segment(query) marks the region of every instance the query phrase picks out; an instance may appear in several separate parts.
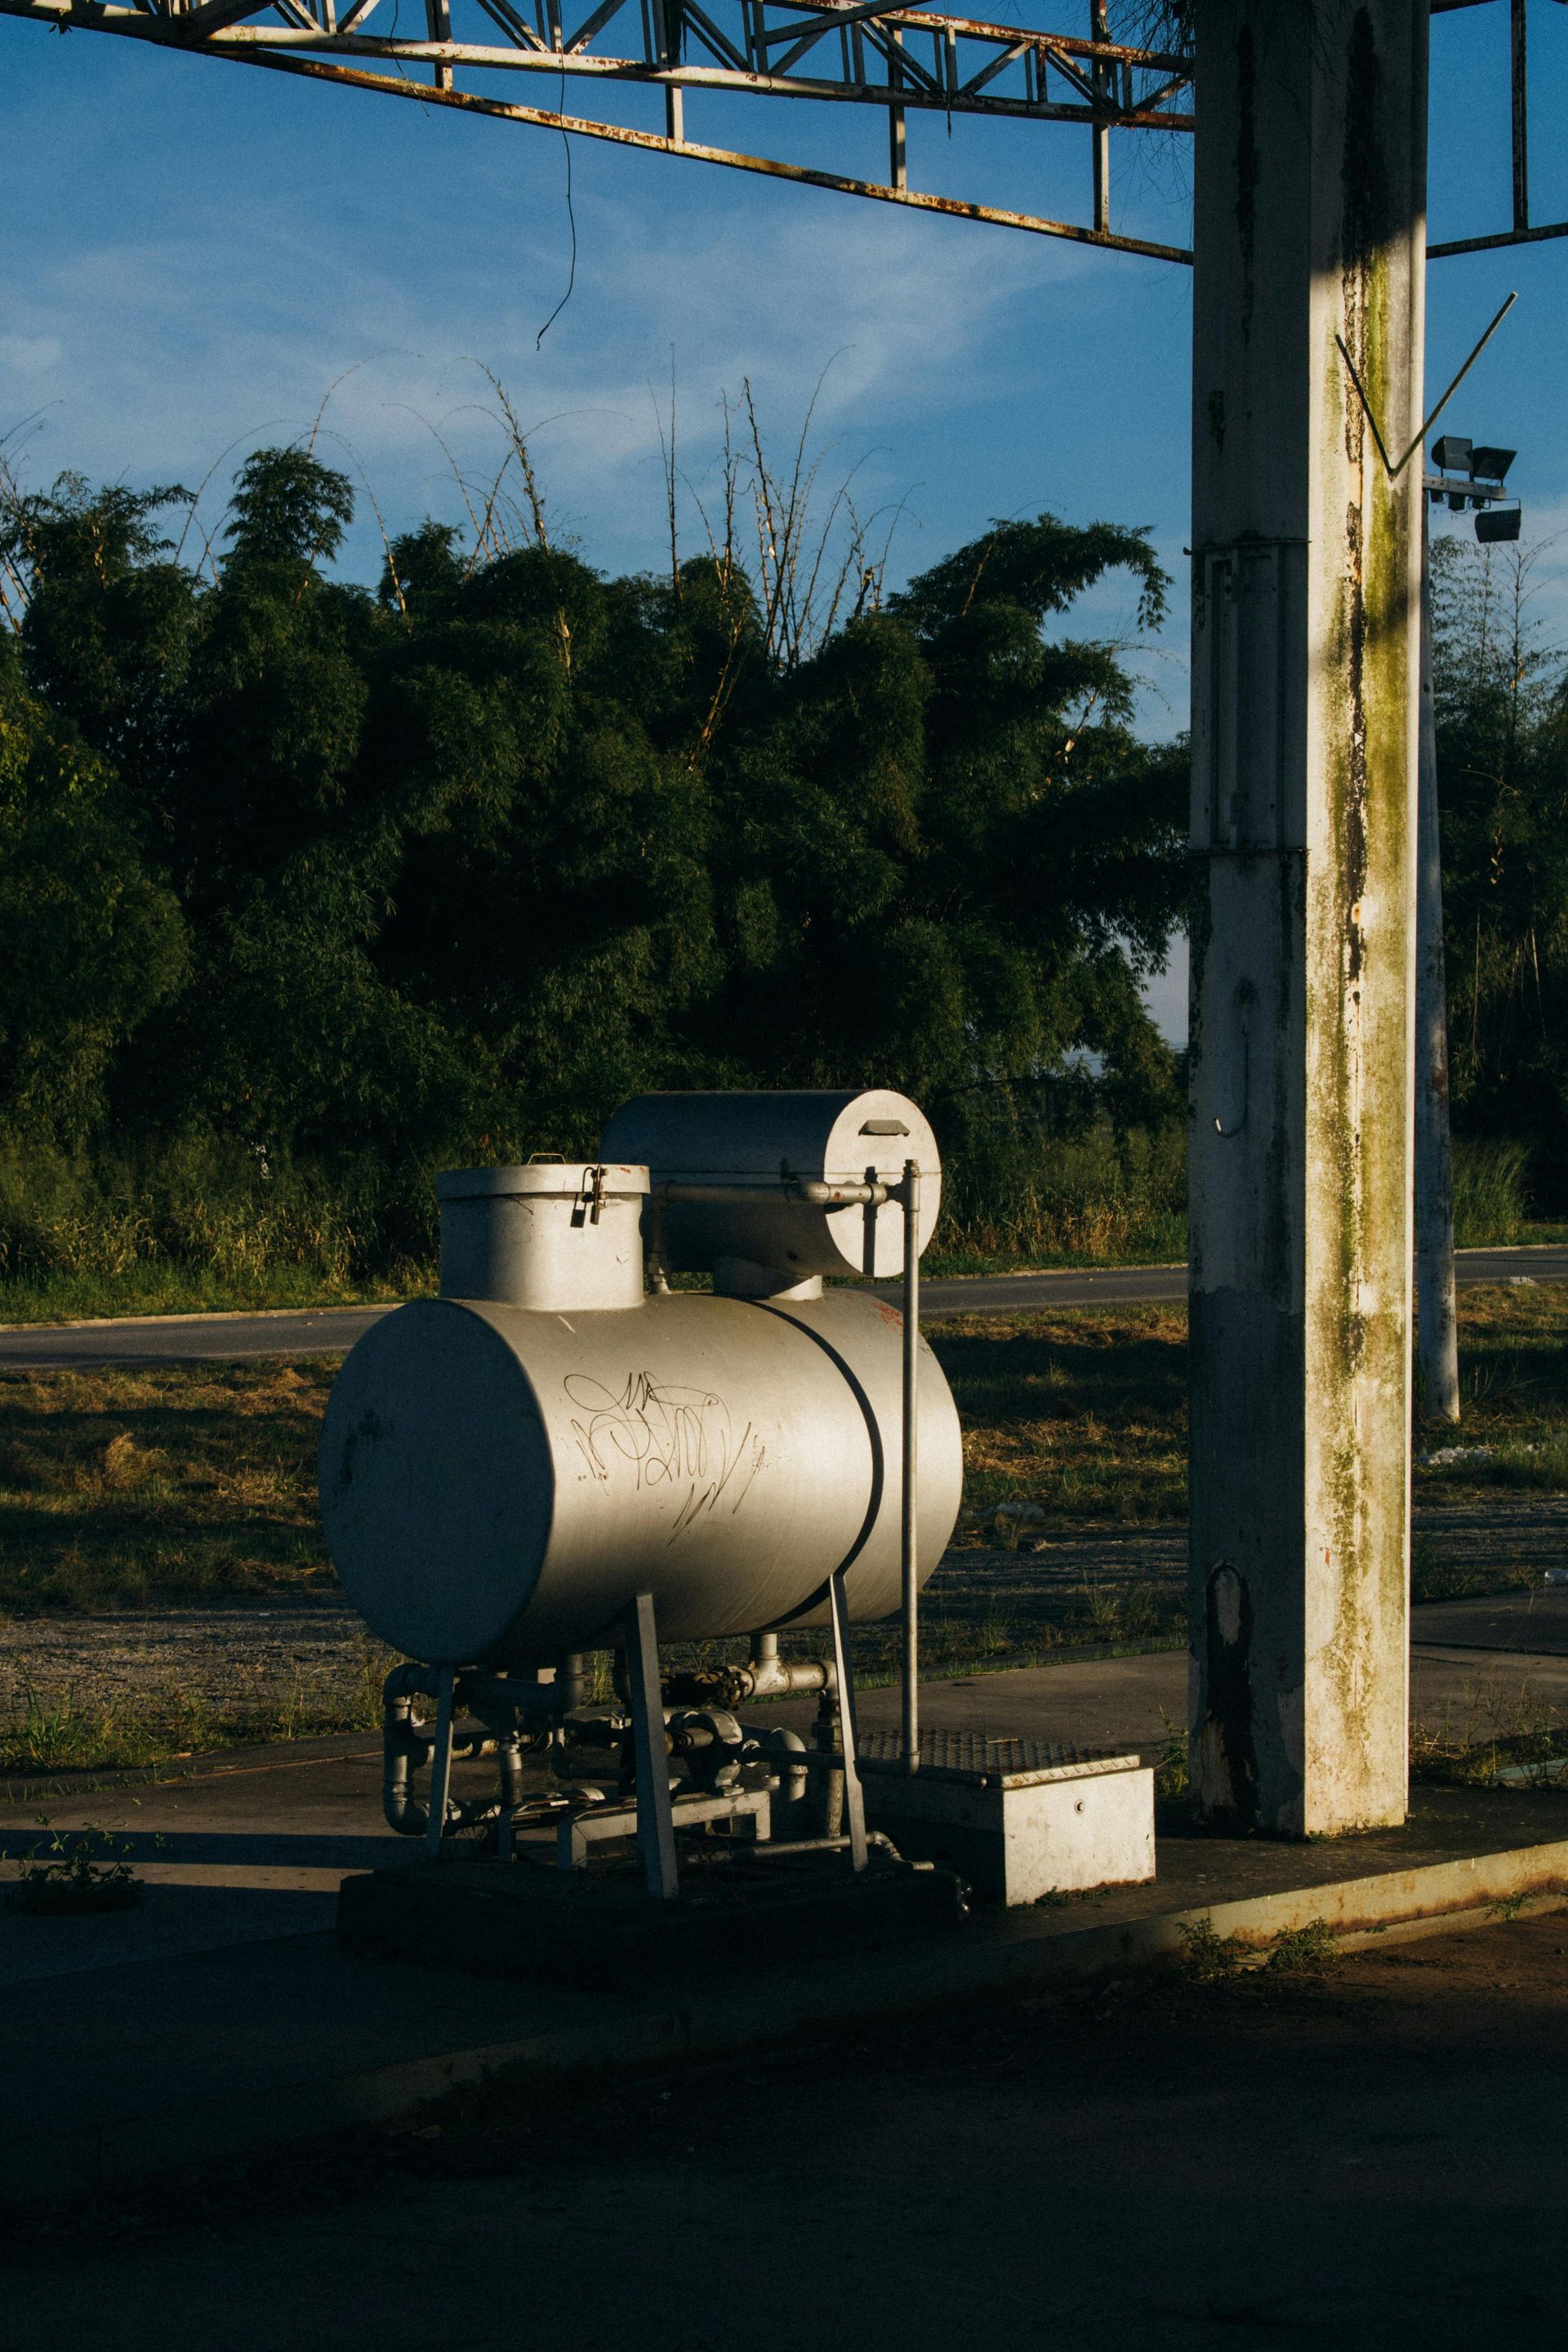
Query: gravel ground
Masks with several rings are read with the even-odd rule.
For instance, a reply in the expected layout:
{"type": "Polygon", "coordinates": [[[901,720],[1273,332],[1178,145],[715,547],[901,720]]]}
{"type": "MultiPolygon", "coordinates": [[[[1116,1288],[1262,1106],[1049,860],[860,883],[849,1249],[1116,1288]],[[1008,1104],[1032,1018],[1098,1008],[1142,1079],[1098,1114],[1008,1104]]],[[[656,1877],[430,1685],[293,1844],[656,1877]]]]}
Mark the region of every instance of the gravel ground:
{"type": "Polygon", "coordinates": [[[296,1717],[310,1723],[363,1713],[368,1692],[378,1683],[392,1660],[354,1612],[334,1602],[302,1601],[295,1603],[164,1608],[85,1616],[10,1620],[0,1635],[0,1716],[17,1717],[29,1700],[47,1706],[66,1700],[100,1709],[165,1710],[178,1701],[234,1722],[296,1717]]]}
{"type": "MultiPolygon", "coordinates": [[[[28,1697],[157,1707],[177,1699],[238,1717],[292,1709],[315,1717],[353,1708],[379,1681],[389,1658],[353,1611],[325,1599],[153,1608],[100,1614],[10,1619],[0,1633],[0,1715],[17,1713],[28,1697]]],[[[1185,1530],[1173,1525],[1116,1530],[1092,1525],[1036,1532],[1024,1523],[1017,1549],[975,1549],[951,1551],[927,1588],[925,1613],[935,1655],[989,1627],[999,1665],[1055,1639],[1091,1643],[1097,1635],[1085,1612],[1104,1611],[1103,1638],[1127,1646],[1158,1639],[1180,1600],[1185,1571],[1185,1530]],[[1152,1621],[1116,1615],[1139,1587],[1153,1607],[1152,1621]]],[[[1568,1496],[1518,1503],[1417,1510],[1416,1538],[1426,1566],[1482,1577],[1568,1565],[1568,1496]]],[[[971,1665],[985,1663],[984,1649],[963,1656],[971,1665]]]]}

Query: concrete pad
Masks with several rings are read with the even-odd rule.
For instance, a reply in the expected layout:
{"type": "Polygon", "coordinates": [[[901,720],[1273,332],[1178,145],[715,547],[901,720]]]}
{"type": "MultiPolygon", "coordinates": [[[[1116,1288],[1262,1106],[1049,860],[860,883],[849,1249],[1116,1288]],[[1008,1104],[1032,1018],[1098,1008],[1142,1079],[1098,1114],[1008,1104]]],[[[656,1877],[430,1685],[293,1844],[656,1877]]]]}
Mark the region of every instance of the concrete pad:
{"type": "MultiPolygon", "coordinates": [[[[362,1960],[319,1934],[155,1958],[110,1958],[97,1969],[44,1971],[12,1985],[0,2015],[0,2195],[16,2200],[58,2195],[404,2114],[456,2084],[500,2069],[616,2068],[791,2043],[892,2017],[1077,1982],[1153,1961],[1197,1922],[1255,1948],[1283,1930],[1321,1919],[1347,1937],[1430,1931],[1435,1923],[1568,1903],[1568,1799],[1559,1795],[1424,1791],[1405,1831],[1304,1847],[1197,1837],[1164,1841],[1155,1885],[1092,1894],[1028,1911],[978,1915],[967,1930],[891,1951],[742,1972],[737,1979],[672,1994],[491,1982],[440,1968],[362,1960]]],[[[153,1887],[146,1903],[152,1919],[165,1890],[153,1887]]]]}

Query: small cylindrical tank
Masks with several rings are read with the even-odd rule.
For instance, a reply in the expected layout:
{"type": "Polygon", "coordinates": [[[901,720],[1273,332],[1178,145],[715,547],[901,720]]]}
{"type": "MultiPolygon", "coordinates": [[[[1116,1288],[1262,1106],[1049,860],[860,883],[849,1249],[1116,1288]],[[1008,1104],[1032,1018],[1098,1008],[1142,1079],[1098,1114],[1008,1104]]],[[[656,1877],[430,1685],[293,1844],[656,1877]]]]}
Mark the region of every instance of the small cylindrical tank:
{"type": "Polygon", "coordinates": [[[539,1309],[572,1307],[587,1311],[637,1306],[645,1290],[640,1215],[649,1188],[647,1167],[539,1161],[447,1172],[436,1179],[440,1210],[441,1293],[445,1297],[483,1298],[539,1309]]]}
{"type": "Polygon", "coordinates": [[[903,1210],[898,1203],[827,1205],[801,1196],[800,1185],[897,1184],[911,1159],[922,1171],[918,1244],[922,1252],[936,1223],[941,1203],[941,1159],[933,1130],[915,1103],[892,1090],[658,1093],[635,1097],[616,1113],[600,1141],[605,1160],[647,1163],[653,1186],[713,1186],[731,1197],[714,1201],[672,1200],[662,1222],[669,1269],[708,1269],[719,1264],[776,1269],[786,1281],[830,1276],[895,1276],[903,1263],[903,1210]]]}

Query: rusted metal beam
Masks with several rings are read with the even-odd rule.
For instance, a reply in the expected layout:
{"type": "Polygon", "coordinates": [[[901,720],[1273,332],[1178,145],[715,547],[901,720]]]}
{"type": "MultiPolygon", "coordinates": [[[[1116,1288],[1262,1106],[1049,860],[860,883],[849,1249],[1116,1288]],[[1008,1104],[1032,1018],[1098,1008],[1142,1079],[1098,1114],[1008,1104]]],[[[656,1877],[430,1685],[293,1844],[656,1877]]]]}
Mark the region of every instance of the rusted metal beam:
{"type": "MultiPolygon", "coordinates": [[[[1185,247],[1110,235],[1110,131],[1114,128],[1191,133],[1196,119],[1171,103],[1194,79],[1194,57],[1109,40],[1106,0],[1090,0],[1088,38],[925,9],[919,0],[738,0],[741,30],[732,41],[714,11],[737,0],[709,0],[708,9],[677,13],[671,37],[662,0],[636,10],[627,0],[598,0],[574,31],[562,25],[560,0],[536,0],[537,31],[516,0],[460,0],[505,34],[507,45],[452,38],[452,0],[426,0],[426,40],[410,39],[369,29],[382,0],[0,0],[0,15],[52,26],[118,33],[250,63],[282,64],[260,49],[306,53],[324,78],[392,88],[370,68],[384,62],[428,71],[444,95],[458,68],[479,73],[536,70],[663,89],[667,147],[679,152],[786,176],[793,168],[740,152],[702,147],[684,140],[679,95],[683,88],[879,106],[889,115],[889,183],[886,187],[848,175],[816,174],[823,183],[885,201],[910,202],[1077,240],[1185,262],[1185,247]],[[908,189],[908,109],[1086,126],[1091,133],[1090,225],[1086,228],[949,198],[919,198],[908,189]],[[616,57],[589,48],[617,19],[640,35],[640,54],[616,57]],[[905,46],[910,36],[933,42],[933,71],[905,46]],[[682,52],[687,30],[717,62],[692,63],[682,52]],[[871,57],[887,68],[883,80],[866,73],[871,57]],[[1070,94],[1051,97],[1048,76],[1070,94]],[[994,86],[1016,69],[1012,88],[994,86]],[[795,69],[808,56],[815,70],[795,69]]],[[[1568,222],[1529,226],[1525,0],[1510,0],[1513,227],[1429,246],[1432,259],[1568,236],[1568,222]]],[[[645,133],[521,107],[514,119],[576,128],[577,134],[636,143],[645,133]]],[[[1433,16],[1494,0],[1430,0],[1433,16]]]]}
{"type": "MultiPolygon", "coordinates": [[[[229,23],[198,42],[188,38],[195,16],[152,20],[132,7],[98,5],[98,0],[0,0],[0,14],[128,36],[252,63],[259,51],[305,52],[320,59],[374,59],[445,68],[461,66],[481,71],[541,72],[609,81],[682,86],[778,97],[851,102],[1094,125],[1098,118],[1094,107],[996,95],[934,82],[905,57],[899,83],[855,83],[715,66],[596,56],[544,47],[503,48],[473,42],[401,38],[372,32],[326,32],[312,21],[300,26],[229,23]]],[[[1116,119],[1130,128],[1191,129],[1191,116],[1141,110],[1116,119]]],[[[588,125],[584,135],[614,135],[615,126],[588,125]]],[[[204,5],[227,9],[235,0],[204,0],[204,5]]],[[[334,64],[331,69],[342,79],[349,77],[334,64]]]]}
{"type": "Polygon", "coordinates": [[[913,190],[898,188],[771,159],[487,98],[468,91],[437,89],[261,47],[217,52],[242,63],[431,104],[447,105],[473,113],[698,161],[952,217],[984,223],[1114,251],[1191,266],[1192,250],[1127,236],[1103,236],[1080,226],[913,190]]]}
{"type": "Polygon", "coordinates": [[[1436,243],[1427,247],[1427,258],[1433,259],[1547,241],[1568,235],[1568,221],[1436,243]]]}
{"type": "MultiPolygon", "coordinates": [[[[889,184],[900,196],[908,191],[906,110],[900,102],[889,107],[889,184]]],[[[899,28],[892,28],[889,36],[888,58],[890,87],[901,88],[902,33],[899,28]]]]}
{"type": "Polygon", "coordinates": [[[590,53],[587,45],[626,11],[624,0],[607,0],[568,35],[552,1],[549,37],[535,32],[510,0],[474,0],[474,5],[508,36],[508,47],[451,37],[449,0],[443,0],[441,26],[427,22],[426,43],[363,29],[376,0],[359,0],[335,26],[296,0],[198,0],[193,8],[152,12],[88,0],[5,0],[0,14],[101,31],[122,31],[128,16],[153,38],[233,54],[232,43],[247,40],[367,58],[395,58],[443,71],[457,64],[498,72],[538,68],[632,80],[682,72],[696,84],[772,96],[798,96],[884,105],[897,102],[894,82],[869,81],[857,69],[865,51],[859,39],[838,46],[845,70],[802,74],[793,68],[836,31],[864,27],[876,54],[888,58],[895,37],[911,29],[934,39],[941,66],[933,74],[906,52],[897,76],[904,101],[947,111],[1189,131],[1193,117],[1173,110],[1169,101],[1191,79],[1190,61],[968,18],[925,13],[916,4],[891,8],[862,0],[773,0],[793,12],[784,26],[764,25],[765,0],[747,0],[736,41],[712,16],[693,5],[681,23],[718,63],[709,69],[684,62],[681,35],[671,39],[652,31],[665,12],[655,7],[640,56],[590,53]],[[994,93],[988,85],[1015,65],[1025,68],[1022,94],[994,93]],[[1146,75],[1175,68],[1152,97],[1132,80],[1134,65],[1146,75]],[[1074,95],[1065,100],[1046,94],[1045,70],[1054,70],[1074,95]],[[959,43],[994,53],[960,68],[959,43]],[[257,21],[275,14],[283,24],[257,21]]]}

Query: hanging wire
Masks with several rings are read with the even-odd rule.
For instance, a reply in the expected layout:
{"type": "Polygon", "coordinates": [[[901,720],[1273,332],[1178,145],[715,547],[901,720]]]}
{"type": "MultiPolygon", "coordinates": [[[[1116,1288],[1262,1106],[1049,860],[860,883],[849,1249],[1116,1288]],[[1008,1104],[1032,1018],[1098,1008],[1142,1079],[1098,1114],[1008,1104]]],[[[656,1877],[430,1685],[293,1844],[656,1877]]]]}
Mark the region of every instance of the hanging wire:
{"type": "MultiPolygon", "coordinates": [[[[563,126],[561,133],[565,155],[565,193],[571,236],[571,249],[568,284],[562,297],[538,332],[536,339],[536,352],[542,344],[544,337],[570,299],[574,289],[577,259],[577,238],[573,195],[573,157],[569,137],[563,126]]],[[[563,64],[558,110],[561,114],[564,111],[565,68],[563,64]]]]}

